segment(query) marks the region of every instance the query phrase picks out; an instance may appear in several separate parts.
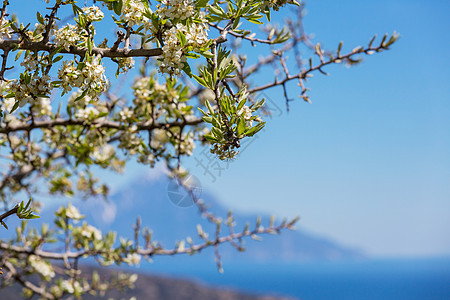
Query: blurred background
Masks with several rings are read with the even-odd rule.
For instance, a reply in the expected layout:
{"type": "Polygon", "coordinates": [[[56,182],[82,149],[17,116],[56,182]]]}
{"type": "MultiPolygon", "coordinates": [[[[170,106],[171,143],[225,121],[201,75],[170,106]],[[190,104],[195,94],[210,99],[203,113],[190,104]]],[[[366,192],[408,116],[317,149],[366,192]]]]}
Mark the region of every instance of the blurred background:
{"type": "MultiPolygon", "coordinates": [[[[237,160],[229,163],[212,161],[208,149],[198,147],[193,157],[182,163],[197,178],[201,195],[217,214],[225,216],[229,209],[236,213],[239,227],[260,215],[268,223],[268,216],[275,214],[277,218],[301,216],[297,231],[264,238],[263,242],[247,241],[248,251],[242,254],[225,247],[222,253],[225,273],[218,274],[211,250],[194,257],[156,258],[152,264],[141,264],[139,272],[195,280],[209,285],[240,290],[246,293],[283,295],[303,299],[450,299],[450,93],[449,20],[450,2],[445,0],[428,1],[402,0],[356,1],[330,1],[319,0],[306,2],[305,30],[326,49],[336,49],[340,41],[344,41],[343,53],[368,42],[375,33],[379,36],[396,31],[402,36],[391,50],[365,58],[363,63],[350,69],[337,65],[325,69],[331,76],[316,74],[308,83],[312,105],[300,100],[290,103],[290,112],[286,111],[281,88],[266,91],[264,95],[273,113],[263,133],[246,144],[237,160]]],[[[87,217],[99,228],[115,230],[130,237],[137,212],[142,216],[143,224],[155,229],[155,237],[170,247],[176,239],[196,234],[195,225],[202,222],[194,207],[183,208],[172,204],[168,196],[169,182],[161,165],[149,171],[132,163],[122,175],[104,175],[113,188],[111,202],[91,201],[80,203],[82,213],[97,212],[87,217]]],[[[294,83],[288,90],[293,98],[299,93],[294,83]]],[[[247,54],[255,57],[259,55],[256,47],[247,54]]],[[[274,75],[270,74],[264,79],[269,82],[274,75]]]]}
{"type": "MultiPolygon", "coordinates": [[[[312,105],[299,100],[291,103],[289,114],[286,110],[281,88],[264,92],[273,113],[263,133],[244,146],[237,161],[226,163],[211,161],[207,149],[199,149],[184,165],[201,183],[204,198],[213,203],[213,208],[219,206],[243,215],[243,220],[252,215],[301,216],[298,232],[265,239],[264,244],[249,243],[248,256],[239,254],[224,257],[224,274],[220,275],[212,269],[212,260],[181,271],[180,262],[168,273],[199,278],[213,284],[224,285],[257,292],[277,293],[307,299],[444,299],[450,297],[450,78],[450,58],[446,54],[450,46],[448,36],[450,3],[446,1],[324,1],[306,1],[305,30],[326,49],[336,49],[340,41],[344,41],[344,49],[348,51],[359,45],[365,45],[375,33],[379,36],[396,31],[402,36],[390,51],[364,58],[364,62],[356,67],[333,66],[327,69],[328,77],[317,74],[308,82],[312,105]],[[244,268],[241,259],[251,264],[244,268]]],[[[164,171],[156,169],[145,173],[156,181],[164,171]]],[[[293,84],[289,90],[291,97],[296,97],[299,89],[293,84]]],[[[167,272],[167,265],[158,268],[156,260],[152,268],[167,272]]],[[[134,183],[121,183],[125,189],[134,183]]],[[[130,179],[136,171],[130,167],[130,179]]],[[[260,55],[255,49],[249,55],[260,55]]]]}

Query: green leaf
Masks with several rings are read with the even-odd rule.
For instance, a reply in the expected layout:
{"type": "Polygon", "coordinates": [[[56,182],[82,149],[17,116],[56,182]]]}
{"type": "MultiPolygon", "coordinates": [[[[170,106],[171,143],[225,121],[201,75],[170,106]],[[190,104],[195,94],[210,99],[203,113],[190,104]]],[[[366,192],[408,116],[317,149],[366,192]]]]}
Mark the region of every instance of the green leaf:
{"type": "Polygon", "coordinates": [[[194,79],[201,85],[205,87],[207,87],[207,85],[204,79],[194,74],[193,75],[194,79]]]}
{"type": "Polygon", "coordinates": [[[104,117],[109,115],[109,112],[102,112],[100,113],[99,113],[97,117],[100,118],[104,117]]]}
{"type": "Polygon", "coordinates": [[[204,121],[208,123],[212,123],[212,119],[213,121],[212,117],[203,116],[202,119],[204,121]]]}
{"type": "Polygon", "coordinates": [[[205,111],[198,107],[198,111],[199,109],[205,116],[209,116],[208,115],[205,111]]]}
{"type": "Polygon", "coordinates": [[[240,117],[238,123],[237,130],[238,130],[237,134],[238,132],[238,137],[242,135],[242,132],[243,134],[246,128],[245,123],[245,122],[244,118],[240,117]]]}
{"type": "Polygon", "coordinates": [[[255,126],[251,128],[245,132],[245,135],[250,137],[257,133],[258,132],[265,126],[265,122],[260,122],[262,123],[259,123],[255,126]]]}
{"type": "Polygon", "coordinates": [[[215,127],[214,126],[211,130],[211,131],[215,136],[219,138],[223,138],[223,134],[221,130],[215,127]]]}
{"type": "Polygon", "coordinates": [[[40,13],[38,11],[37,13],[37,19],[39,23],[43,25],[45,24],[44,19],[40,13]]]}
{"type": "MultiPolygon", "coordinates": [[[[24,210],[27,210],[29,207],[31,203],[31,198],[30,198],[25,207],[24,210]]],[[[23,204],[23,201],[22,202],[23,204]]]]}
{"type": "Polygon", "coordinates": [[[260,25],[264,23],[255,18],[251,18],[253,19],[248,19],[249,22],[260,25]]]}
{"type": "Polygon", "coordinates": [[[204,139],[207,139],[209,141],[219,143],[219,140],[213,136],[208,134],[207,134],[203,136],[206,138],[204,139]]]}
{"type": "Polygon", "coordinates": [[[84,97],[85,97],[88,91],[87,89],[83,91],[81,95],[77,97],[74,101],[75,102],[80,100],[84,97]]]}
{"type": "Polygon", "coordinates": [[[187,62],[185,62],[183,68],[183,72],[188,76],[190,77],[188,78],[192,78],[192,74],[191,67],[187,62]]]}
{"type": "Polygon", "coordinates": [[[197,8],[201,8],[206,7],[209,1],[210,0],[199,0],[198,2],[197,0],[196,6],[197,8]]]}
{"type": "Polygon", "coordinates": [[[113,8],[114,12],[118,15],[121,15],[122,12],[123,0],[119,0],[113,3],[113,8]]]}
{"type": "Polygon", "coordinates": [[[265,100],[263,99],[258,101],[253,105],[252,104],[251,109],[254,111],[258,110],[261,107],[265,104],[265,100]]]}
{"type": "Polygon", "coordinates": [[[206,100],[206,105],[209,110],[210,114],[213,115],[214,115],[214,111],[210,104],[208,100],[206,100]]]}
{"type": "Polygon", "coordinates": [[[177,34],[177,36],[180,42],[182,47],[184,47],[186,43],[186,38],[184,34],[180,31],[178,31],[177,34]]]}
{"type": "Polygon", "coordinates": [[[204,56],[206,58],[212,58],[215,56],[209,51],[203,51],[199,53],[204,56]]]}
{"type": "Polygon", "coordinates": [[[191,53],[187,53],[186,52],[185,57],[190,58],[197,59],[201,57],[201,56],[195,53],[189,52],[191,53]]]}
{"type": "Polygon", "coordinates": [[[23,52],[23,50],[19,50],[16,55],[15,57],[15,61],[17,61],[20,57],[23,52]]]}
{"type": "Polygon", "coordinates": [[[53,63],[55,63],[61,60],[62,58],[63,60],[63,56],[61,55],[56,57],[55,57],[52,62],[53,63]]]}
{"type": "Polygon", "coordinates": [[[217,4],[213,5],[215,6],[208,6],[208,9],[211,13],[223,18],[227,17],[226,16],[226,14],[224,10],[217,4]]]}
{"type": "Polygon", "coordinates": [[[237,17],[234,22],[233,25],[232,29],[234,30],[234,29],[238,28],[240,20],[240,17],[237,17]]]}
{"type": "Polygon", "coordinates": [[[16,102],[12,108],[10,112],[11,113],[15,111],[19,106],[19,101],[16,101],[16,102]]]}
{"type": "Polygon", "coordinates": [[[87,39],[87,44],[88,52],[91,53],[92,53],[93,45],[92,39],[90,38],[87,39]]]}
{"type": "Polygon", "coordinates": [[[240,101],[238,105],[237,110],[238,111],[244,106],[247,100],[248,99],[244,99],[240,101]]]}

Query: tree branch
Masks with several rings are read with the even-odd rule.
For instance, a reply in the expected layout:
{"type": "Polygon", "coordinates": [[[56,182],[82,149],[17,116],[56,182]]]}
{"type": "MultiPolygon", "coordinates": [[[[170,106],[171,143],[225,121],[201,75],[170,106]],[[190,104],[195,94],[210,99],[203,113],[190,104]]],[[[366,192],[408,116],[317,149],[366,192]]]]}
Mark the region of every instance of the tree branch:
{"type": "Polygon", "coordinates": [[[3,220],[12,215],[16,214],[18,210],[18,206],[17,204],[14,208],[0,215],[0,222],[3,222],[3,220]]]}
{"type": "MultiPolygon", "coordinates": [[[[34,129],[43,128],[53,128],[56,126],[84,126],[89,125],[96,128],[121,129],[128,127],[128,125],[113,121],[98,121],[88,122],[83,119],[67,119],[59,118],[54,120],[42,121],[35,121],[31,123],[22,122],[14,125],[10,125],[8,124],[4,127],[0,127],[0,133],[7,134],[12,132],[21,131],[29,131],[34,129]]],[[[198,120],[197,118],[193,120],[177,121],[169,123],[155,123],[150,120],[148,121],[135,123],[138,129],[143,131],[146,130],[152,130],[156,128],[164,128],[179,127],[189,125],[197,125],[203,122],[203,120],[199,118],[198,120]]]]}
{"type": "MultiPolygon", "coordinates": [[[[44,51],[52,53],[58,52],[59,53],[65,53],[77,55],[83,58],[88,49],[86,48],[71,46],[69,50],[67,50],[64,48],[59,48],[55,43],[47,42],[35,42],[16,40],[0,40],[0,48],[6,51],[18,47],[18,49],[36,51],[44,51]]],[[[124,48],[120,49],[104,48],[92,47],[92,53],[96,55],[103,57],[108,57],[112,58],[119,57],[149,57],[158,56],[162,54],[162,48],[144,49],[128,49],[124,48]]]]}

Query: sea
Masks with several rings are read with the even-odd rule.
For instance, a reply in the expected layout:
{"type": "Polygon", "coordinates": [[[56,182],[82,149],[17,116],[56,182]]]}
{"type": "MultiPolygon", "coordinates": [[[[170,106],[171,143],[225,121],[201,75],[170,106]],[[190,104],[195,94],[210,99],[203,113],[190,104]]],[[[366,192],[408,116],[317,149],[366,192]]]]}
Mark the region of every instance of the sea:
{"type": "Polygon", "coordinates": [[[354,261],[348,261],[293,263],[226,263],[222,274],[217,271],[213,264],[205,265],[161,265],[157,264],[153,265],[151,273],[172,277],[188,279],[205,285],[228,289],[233,289],[252,294],[289,296],[295,299],[315,300],[342,299],[409,299],[450,299],[450,257],[443,258],[399,259],[366,259],[354,261]]]}

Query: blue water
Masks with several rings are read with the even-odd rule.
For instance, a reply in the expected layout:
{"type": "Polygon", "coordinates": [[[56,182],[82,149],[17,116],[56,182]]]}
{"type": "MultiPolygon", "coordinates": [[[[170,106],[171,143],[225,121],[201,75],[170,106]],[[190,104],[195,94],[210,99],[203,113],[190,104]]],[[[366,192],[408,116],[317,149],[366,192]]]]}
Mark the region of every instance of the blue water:
{"type": "Polygon", "coordinates": [[[219,274],[212,264],[207,266],[191,265],[163,266],[154,265],[153,272],[184,278],[194,279],[209,285],[232,288],[252,293],[285,295],[307,300],[334,299],[450,299],[450,258],[441,258],[437,259],[416,259],[368,260],[348,262],[322,262],[295,264],[238,264],[226,263],[224,274],[219,274]]]}

